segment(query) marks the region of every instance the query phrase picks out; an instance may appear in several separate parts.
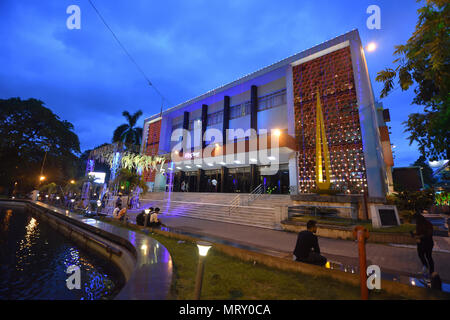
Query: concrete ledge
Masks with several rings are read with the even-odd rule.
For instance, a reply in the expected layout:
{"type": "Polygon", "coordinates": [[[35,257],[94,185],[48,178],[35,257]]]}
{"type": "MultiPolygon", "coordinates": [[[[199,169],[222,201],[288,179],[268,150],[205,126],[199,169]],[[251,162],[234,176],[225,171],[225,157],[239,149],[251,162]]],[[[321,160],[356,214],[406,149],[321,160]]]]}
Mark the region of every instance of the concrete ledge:
{"type": "MultiPolygon", "coordinates": [[[[81,226],[76,220],[71,219],[67,220],[59,214],[54,214],[51,210],[44,208],[32,203],[25,203],[26,207],[32,214],[37,216],[59,232],[84,248],[93,251],[107,260],[113,263],[121,272],[125,279],[125,282],[129,280],[135,268],[137,257],[136,250],[131,246],[124,246],[116,243],[111,237],[104,232],[92,232],[86,229],[86,225],[81,226]]],[[[100,230],[95,227],[95,231],[100,230]]]]}
{"type": "MultiPolygon", "coordinates": [[[[353,227],[335,226],[324,224],[318,223],[317,235],[323,237],[335,239],[354,240],[353,235],[353,227]]],[[[367,241],[374,243],[385,243],[408,244],[416,244],[415,240],[409,234],[399,233],[390,233],[370,232],[370,235],[367,241]]],[[[298,233],[301,231],[306,230],[306,222],[296,221],[284,221],[280,224],[284,230],[298,233]]]]}
{"type": "MultiPolygon", "coordinates": [[[[249,262],[256,262],[264,265],[270,267],[285,271],[298,272],[314,276],[319,276],[328,277],[358,287],[360,283],[358,275],[336,270],[328,269],[287,259],[264,254],[231,246],[214,243],[213,248],[227,255],[249,262]]],[[[424,288],[414,287],[404,284],[392,281],[382,280],[381,285],[382,290],[390,294],[405,297],[406,299],[427,300],[445,299],[446,300],[450,299],[450,294],[443,292],[439,292],[424,288]]],[[[176,233],[164,231],[159,229],[149,229],[155,233],[166,237],[193,242],[200,241],[200,239],[176,233]]]]}

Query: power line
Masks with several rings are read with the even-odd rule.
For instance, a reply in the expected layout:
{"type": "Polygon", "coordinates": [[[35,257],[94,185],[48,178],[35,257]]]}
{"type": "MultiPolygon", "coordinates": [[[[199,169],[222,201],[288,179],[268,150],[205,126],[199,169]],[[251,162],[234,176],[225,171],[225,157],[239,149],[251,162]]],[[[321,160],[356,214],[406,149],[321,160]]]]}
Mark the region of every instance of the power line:
{"type": "Polygon", "coordinates": [[[164,103],[164,101],[169,102],[162,94],[154,85],[147,76],[143,70],[138,64],[125,47],[120,41],[114,32],[107,23],[99,11],[92,2],[91,0],[88,0],[91,5],[103,23],[111,33],[114,38],[134,65],[135,65],[138,70],[143,76],[148,84],[155,90],[162,99],[162,103],[164,103]]]}

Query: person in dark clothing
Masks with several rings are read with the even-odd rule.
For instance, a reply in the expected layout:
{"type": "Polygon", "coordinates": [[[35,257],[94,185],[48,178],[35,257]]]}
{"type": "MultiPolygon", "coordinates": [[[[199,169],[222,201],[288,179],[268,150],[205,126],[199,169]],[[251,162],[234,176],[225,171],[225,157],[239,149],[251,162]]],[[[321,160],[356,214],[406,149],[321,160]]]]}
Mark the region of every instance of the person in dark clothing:
{"type": "Polygon", "coordinates": [[[442,281],[440,277],[437,272],[433,272],[431,275],[431,282],[430,280],[431,289],[435,290],[442,291],[442,281]]]}
{"type": "Polygon", "coordinates": [[[296,261],[317,265],[322,266],[326,265],[327,259],[320,254],[320,249],[317,236],[315,234],[317,230],[316,220],[309,220],[307,223],[307,230],[301,231],[298,235],[296,246],[293,253],[296,261]]]}
{"type": "Polygon", "coordinates": [[[434,271],[434,262],[432,256],[432,250],[434,245],[433,236],[433,225],[421,214],[416,214],[416,232],[412,234],[415,238],[417,243],[417,250],[419,258],[423,266],[422,273],[431,275],[434,271]]]}
{"type": "Polygon", "coordinates": [[[121,208],[122,206],[122,200],[120,196],[119,195],[116,201],[116,207],[117,207],[121,208]]]}
{"type": "Polygon", "coordinates": [[[145,212],[144,210],[136,216],[136,224],[140,226],[144,226],[145,216],[145,212]]]}

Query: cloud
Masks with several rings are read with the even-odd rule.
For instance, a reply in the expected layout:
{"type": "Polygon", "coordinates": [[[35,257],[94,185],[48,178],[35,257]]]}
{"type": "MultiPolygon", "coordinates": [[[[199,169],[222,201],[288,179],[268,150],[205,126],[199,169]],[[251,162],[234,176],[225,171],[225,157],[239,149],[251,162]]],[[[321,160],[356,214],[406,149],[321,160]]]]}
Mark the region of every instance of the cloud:
{"type": "MultiPolygon", "coordinates": [[[[278,1],[246,0],[211,1],[201,0],[159,2],[143,0],[113,2],[94,0],[96,6],[120,40],[155,86],[170,100],[170,106],[180,103],[247,74],[355,28],[359,28],[363,42],[376,38],[380,45],[376,55],[366,57],[376,96],[380,90],[380,85],[373,82],[376,72],[389,65],[392,60],[393,46],[406,41],[415,27],[417,3],[407,7],[391,1],[378,1],[382,11],[382,31],[368,31],[365,26],[367,15],[365,11],[370,1],[326,1],[302,2],[295,0],[278,1]]],[[[121,111],[143,109],[145,117],[159,112],[162,101],[121,49],[87,1],[65,0],[50,2],[0,0],[0,36],[2,43],[0,54],[0,98],[8,98],[14,96],[39,98],[56,113],[74,124],[83,150],[109,141],[116,126],[123,122],[121,111]],[[81,7],[81,30],[67,30],[66,25],[66,7],[75,3],[81,7]]],[[[416,156],[416,146],[408,147],[401,123],[410,111],[411,93],[398,93],[384,99],[385,107],[390,107],[393,120],[391,139],[401,151],[396,160],[403,165],[416,156]]]]}

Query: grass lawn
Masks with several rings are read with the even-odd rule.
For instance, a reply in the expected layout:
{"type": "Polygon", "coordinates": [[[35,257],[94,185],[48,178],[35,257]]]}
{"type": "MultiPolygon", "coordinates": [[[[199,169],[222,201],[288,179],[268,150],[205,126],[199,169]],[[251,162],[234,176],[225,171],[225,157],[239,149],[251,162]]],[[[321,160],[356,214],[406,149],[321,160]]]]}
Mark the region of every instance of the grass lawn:
{"type": "MultiPolygon", "coordinates": [[[[227,255],[213,248],[209,252],[205,264],[205,270],[202,293],[202,299],[251,299],[260,300],[267,299],[271,300],[314,299],[360,299],[359,287],[352,286],[327,277],[314,277],[300,273],[283,271],[258,264],[249,263],[227,255]]],[[[194,243],[188,242],[179,242],[179,240],[153,233],[148,235],[157,240],[167,248],[172,256],[174,268],[174,277],[170,299],[193,299],[198,258],[198,250],[194,243]]],[[[398,299],[403,297],[392,296],[382,292],[370,293],[370,299],[398,299]]],[[[103,221],[124,227],[118,222],[102,218],[103,221]]],[[[143,232],[132,224],[129,228],[135,231],[143,232]]]]}
{"type": "Polygon", "coordinates": [[[290,219],[293,221],[297,221],[306,222],[312,219],[317,221],[318,223],[339,226],[345,226],[349,227],[353,226],[360,225],[364,226],[369,232],[392,233],[408,233],[408,235],[410,231],[415,231],[415,224],[408,224],[406,223],[399,226],[386,227],[380,228],[373,228],[372,223],[369,221],[363,220],[357,221],[350,219],[331,217],[309,216],[295,216],[290,219]]]}

